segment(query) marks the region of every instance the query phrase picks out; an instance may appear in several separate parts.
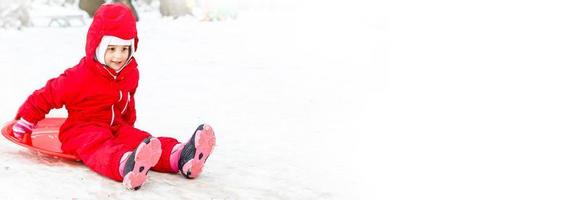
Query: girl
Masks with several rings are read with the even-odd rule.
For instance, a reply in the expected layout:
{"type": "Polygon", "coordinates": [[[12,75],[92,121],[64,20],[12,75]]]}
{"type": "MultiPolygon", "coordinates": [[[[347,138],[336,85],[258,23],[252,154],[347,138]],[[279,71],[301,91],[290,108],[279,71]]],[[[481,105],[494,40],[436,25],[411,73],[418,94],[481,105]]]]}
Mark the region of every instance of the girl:
{"type": "Polygon", "coordinates": [[[139,75],[136,61],[133,55],[137,49],[139,41],[136,28],[136,20],[130,9],[120,3],[103,5],[96,12],[87,34],[85,55],[77,65],[64,71],[61,75],[48,81],[45,86],[33,92],[18,110],[13,131],[16,137],[21,138],[26,133],[30,133],[37,122],[43,119],[51,109],[65,107],[68,113],[68,118],[60,128],[59,140],[61,141],[63,152],[76,155],[93,171],[117,181],[121,181],[129,189],[139,189],[146,180],[149,169],[161,172],[175,173],[180,172],[185,178],[195,178],[200,174],[205,162],[213,149],[215,138],[212,128],[206,124],[200,125],[194,132],[190,140],[185,143],[179,143],[176,139],[167,137],[153,137],[147,132],[134,128],[136,117],[134,96],[138,85],[139,75]]]}

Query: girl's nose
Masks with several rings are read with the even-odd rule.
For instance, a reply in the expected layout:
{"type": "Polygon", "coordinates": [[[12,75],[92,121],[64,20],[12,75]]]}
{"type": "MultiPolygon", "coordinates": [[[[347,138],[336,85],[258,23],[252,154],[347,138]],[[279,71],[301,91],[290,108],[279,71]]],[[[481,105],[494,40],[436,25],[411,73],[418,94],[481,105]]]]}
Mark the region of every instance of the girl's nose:
{"type": "Polygon", "coordinates": [[[118,51],[115,51],[113,54],[113,58],[118,59],[122,58],[122,52],[118,51]]]}

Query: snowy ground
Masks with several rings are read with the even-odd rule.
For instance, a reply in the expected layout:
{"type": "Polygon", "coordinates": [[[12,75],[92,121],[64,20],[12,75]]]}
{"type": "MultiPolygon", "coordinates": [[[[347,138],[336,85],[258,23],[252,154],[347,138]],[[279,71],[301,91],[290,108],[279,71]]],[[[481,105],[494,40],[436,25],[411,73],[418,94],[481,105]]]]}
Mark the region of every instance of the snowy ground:
{"type": "MultiPolygon", "coordinates": [[[[139,27],[141,40],[138,58],[142,75],[137,101],[139,117],[137,126],[154,134],[186,139],[195,125],[203,121],[213,124],[217,133],[218,145],[208,163],[205,172],[198,180],[188,181],[176,175],[152,173],[150,182],[138,192],[124,190],[121,185],[93,173],[81,164],[60,161],[35,155],[0,139],[0,199],[133,199],[149,198],[210,199],[579,199],[580,164],[579,160],[580,82],[580,36],[578,4],[573,1],[528,2],[510,0],[477,2],[449,1],[387,1],[385,5],[334,1],[303,1],[292,9],[268,11],[262,9],[241,12],[237,21],[201,23],[191,19],[173,20],[144,15],[139,27]]],[[[22,31],[0,31],[0,119],[7,121],[30,92],[43,85],[44,81],[76,63],[83,53],[86,25],[68,28],[29,28],[22,31]]]]}
{"type": "MultiPolygon", "coordinates": [[[[360,132],[370,122],[360,117],[372,108],[367,103],[376,102],[385,84],[385,52],[384,27],[377,25],[378,19],[364,24],[353,23],[353,18],[328,16],[314,18],[299,12],[284,10],[273,12],[262,9],[240,13],[239,18],[231,21],[204,23],[191,18],[165,19],[151,13],[142,15],[138,26],[140,41],[137,57],[141,74],[140,87],[136,96],[138,119],[136,126],[158,136],[172,136],[185,141],[198,123],[205,122],[212,124],[217,134],[217,146],[201,177],[192,181],[176,175],[150,173],[150,181],[138,192],[124,190],[121,184],[100,176],[79,163],[57,160],[33,153],[0,139],[0,199],[124,199],[276,199],[357,199],[361,179],[355,163],[360,132]]],[[[0,89],[1,93],[0,120],[9,122],[19,106],[32,91],[42,86],[45,81],[77,63],[84,53],[84,40],[90,19],[86,26],[76,25],[69,28],[44,27],[38,22],[34,28],[0,31],[0,89]]],[[[61,116],[66,114],[62,109],[48,115],[61,116]]],[[[304,9],[314,15],[317,10],[304,9]]]]}

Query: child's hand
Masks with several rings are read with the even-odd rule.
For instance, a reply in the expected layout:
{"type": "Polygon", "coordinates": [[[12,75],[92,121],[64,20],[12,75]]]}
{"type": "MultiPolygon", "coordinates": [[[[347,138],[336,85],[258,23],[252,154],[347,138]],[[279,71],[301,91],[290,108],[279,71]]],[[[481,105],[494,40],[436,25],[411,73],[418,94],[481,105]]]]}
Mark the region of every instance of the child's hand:
{"type": "Polygon", "coordinates": [[[31,133],[34,126],[35,125],[21,118],[12,126],[12,128],[14,136],[20,140],[24,139],[23,138],[24,134],[29,133],[31,133]]]}

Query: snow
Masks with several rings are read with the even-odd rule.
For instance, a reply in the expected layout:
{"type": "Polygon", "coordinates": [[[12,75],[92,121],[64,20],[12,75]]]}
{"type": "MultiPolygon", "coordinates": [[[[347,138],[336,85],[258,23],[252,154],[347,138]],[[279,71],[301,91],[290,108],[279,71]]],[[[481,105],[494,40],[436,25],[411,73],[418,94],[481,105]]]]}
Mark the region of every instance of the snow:
{"type": "MultiPolygon", "coordinates": [[[[273,11],[264,9],[240,11],[237,19],[217,22],[202,22],[190,17],[176,19],[164,18],[153,12],[143,13],[138,26],[140,41],[137,57],[141,74],[139,89],[136,95],[138,118],[136,126],[157,136],[171,136],[183,141],[189,138],[197,124],[207,122],[216,130],[217,145],[200,178],[187,180],[176,174],[150,173],[150,181],[137,192],[124,189],[121,184],[96,174],[80,163],[58,160],[31,152],[0,139],[0,199],[264,199],[356,199],[359,193],[359,179],[356,158],[360,126],[370,122],[360,117],[371,107],[363,104],[384,89],[384,66],[385,44],[381,27],[353,24],[347,28],[328,16],[318,19],[290,10],[273,11]],[[369,38],[351,39],[356,31],[370,34],[369,38]],[[321,22],[328,24],[325,28],[320,27],[321,22]]],[[[39,20],[34,27],[21,30],[0,30],[0,73],[1,108],[0,119],[9,122],[20,105],[32,91],[43,86],[45,81],[77,63],[84,53],[84,42],[90,19],[86,19],[87,25],[76,25],[64,28],[45,25],[39,20]]],[[[63,109],[51,112],[48,116],[66,116],[63,109]]]]}
{"type": "MultiPolygon", "coordinates": [[[[150,181],[138,192],[126,190],[118,183],[97,175],[81,164],[58,160],[35,154],[0,139],[0,199],[380,199],[577,199],[580,175],[578,153],[580,111],[579,78],[580,31],[575,20],[580,18],[577,4],[572,1],[541,2],[498,1],[474,2],[448,1],[386,1],[384,5],[370,1],[345,2],[339,1],[265,1],[264,6],[240,11],[236,20],[216,22],[200,22],[194,18],[166,19],[154,13],[143,14],[138,26],[141,42],[137,57],[140,65],[141,80],[137,98],[138,117],[137,126],[158,136],[171,136],[185,140],[197,124],[204,122],[212,124],[217,133],[217,146],[201,177],[188,181],[177,175],[150,173],[150,181]]],[[[27,95],[82,57],[87,26],[73,26],[66,28],[40,26],[21,30],[0,30],[0,111],[0,118],[9,121],[27,95]]],[[[62,110],[49,114],[58,117],[62,110]]],[[[240,5],[249,9],[256,5],[240,5]]]]}

